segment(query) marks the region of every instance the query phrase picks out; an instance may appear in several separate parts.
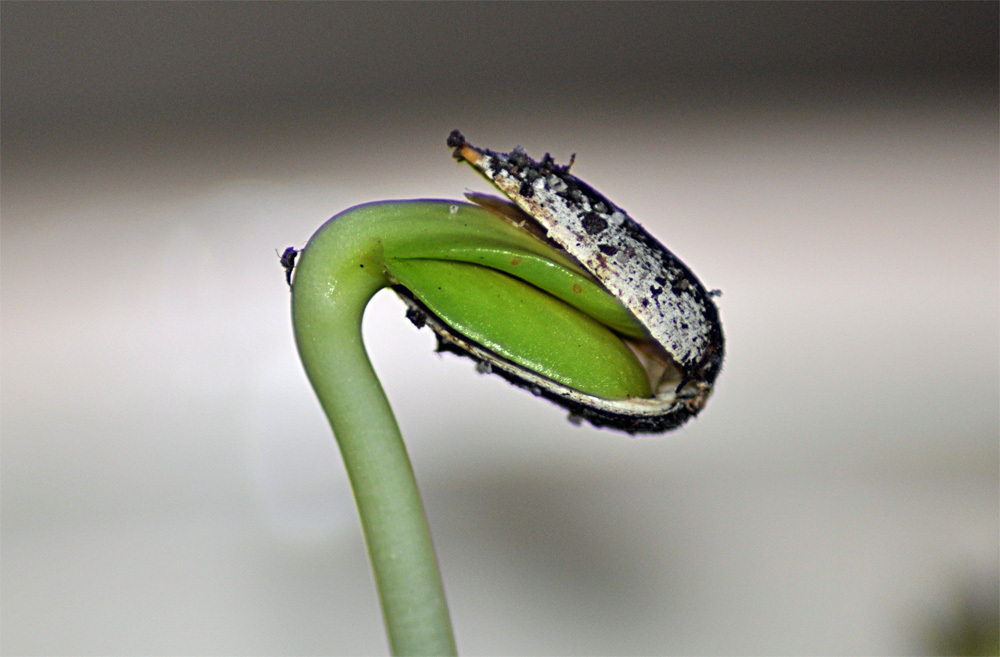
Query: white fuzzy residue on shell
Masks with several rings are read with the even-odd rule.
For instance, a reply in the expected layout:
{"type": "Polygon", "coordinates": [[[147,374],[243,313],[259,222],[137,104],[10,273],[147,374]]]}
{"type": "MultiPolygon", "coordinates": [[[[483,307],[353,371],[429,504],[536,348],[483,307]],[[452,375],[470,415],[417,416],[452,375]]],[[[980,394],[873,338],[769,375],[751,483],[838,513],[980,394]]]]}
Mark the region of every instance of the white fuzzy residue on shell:
{"type": "Polygon", "coordinates": [[[509,155],[498,153],[482,154],[476,166],[520,207],[543,226],[550,237],[587,268],[614,295],[626,306],[679,364],[687,366],[703,360],[709,345],[712,327],[706,316],[705,304],[694,292],[687,271],[673,264],[670,257],[622,210],[605,199],[591,199],[584,190],[574,189],[567,195],[570,185],[558,174],[523,165],[527,158],[519,148],[509,155]],[[522,195],[522,184],[528,181],[531,190],[522,195]]]}

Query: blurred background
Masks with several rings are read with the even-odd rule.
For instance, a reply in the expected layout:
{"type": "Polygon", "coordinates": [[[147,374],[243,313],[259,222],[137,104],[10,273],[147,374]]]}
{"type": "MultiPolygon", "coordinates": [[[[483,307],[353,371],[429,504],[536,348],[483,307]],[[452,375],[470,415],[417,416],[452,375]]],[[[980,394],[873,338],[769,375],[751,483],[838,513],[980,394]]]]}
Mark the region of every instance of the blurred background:
{"type": "Polygon", "coordinates": [[[455,198],[486,183],[452,160],[444,138],[457,127],[476,145],[551,154],[626,209],[686,262],[709,288],[718,288],[729,356],[713,398],[699,418],[674,434],[636,438],[568,423],[565,413],[452,356],[436,356],[430,331],[416,331],[391,293],[378,295],[365,317],[366,341],[402,426],[427,506],[461,651],[467,654],[918,654],[997,650],[1000,526],[1000,311],[998,307],[998,15],[996,3],[650,4],[4,3],[2,17],[2,443],[1,651],[6,654],[386,654],[382,620],[350,491],[334,441],[296,357],[289,316],[289,293],[274,249],[303,245],[324,219],[356,203],[389,198],[455,198]]]}

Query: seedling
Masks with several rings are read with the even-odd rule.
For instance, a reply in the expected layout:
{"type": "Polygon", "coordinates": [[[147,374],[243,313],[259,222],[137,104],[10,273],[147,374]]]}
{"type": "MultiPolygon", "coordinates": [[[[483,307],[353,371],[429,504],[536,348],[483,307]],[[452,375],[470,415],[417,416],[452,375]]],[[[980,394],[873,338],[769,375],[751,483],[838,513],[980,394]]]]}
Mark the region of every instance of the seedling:
{"type": "MultiPolygon", "coordinates": [[[[356,497],[393,654],[450,654],[456,652],[447,607],[416,482],[395,418],[362,344],[361,318],[368,301],[380,290],[390,286],[403,300],[412,323],[433,329],[442,349],[474,359],[480,372],[492,372],[568,409],[572,418],[632,433],[662,432],[679,426],[703,410],[723,361],[723,335],[712,296],[685,265],[616,206],[547,155],[538,163],[519,149],[505,154],[471,146],[457,130],[447,140],[456,158],[471,165],[505,194],[506,200],[472,193],[467,202],[430,200],[376,202],[350,208],[324,223],[301,252],[292,290],[293,321],[300,357],[337,438],[356,497]]],[[[291,247],[282,258],[290,285],[296,252],[291,247]]]]}

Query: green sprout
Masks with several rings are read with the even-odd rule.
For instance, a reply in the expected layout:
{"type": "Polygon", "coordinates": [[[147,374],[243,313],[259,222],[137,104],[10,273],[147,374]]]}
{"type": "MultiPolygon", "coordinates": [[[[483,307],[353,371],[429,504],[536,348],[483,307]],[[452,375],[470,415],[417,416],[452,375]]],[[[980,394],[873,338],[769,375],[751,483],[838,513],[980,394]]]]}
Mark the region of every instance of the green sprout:
{"type": "MultiPolygon", "coordinates": [[[[600,282],[602,278],[546,235],[524,210],[496,198],[470,195],[475,202],[416,200],[375,202],[350,208],[326,222],[300,252],[290,248],[280,257],[292,282],[292,314],[299,355],[338,442],[358,507],[393,654],[455,654],[456,649],[443,588],[414,474],[393,412],[365,351],[360,326],[367,302],[383,288],[393,288],[410,308],[408,315],[419,326],[426,322],[437,334],[442,348],[473,357],[511,380],[541,393],[602,427],[623,412],[630,423],[617,427],[627,431],[661,431],[675,427],[701,410],[722,360],[721,329],[716,330],[719,342],[690,364],[674,356],[637,316],[600,282]]],[[[687,269],[680,265],[701,300],[709,296],[687,269]]],[[[579,182],[563,168],[555,168],[562,181],[579,182]]]]}
{"type": "Polygon", "coordinates": [[[302,250],[295,272],[292,300],[295,332],[301,359],[337,438],[357,501],[394,654],[449,654],[455,651],[445,599],[414,475],[394,415],[366,354],[361,335],[361,319],[367,302],[383,288],[401,284],[437,314],[504,356],[592,394],[613,398],[650,395],[648,378],[638,361],[608,325],[642,334],[620,304],[554,248],[481,206],[451,201],[376,202],[349,209],[327,222],[302,250]],[[581,364],[580,352],[594,355],[581,364]]]}

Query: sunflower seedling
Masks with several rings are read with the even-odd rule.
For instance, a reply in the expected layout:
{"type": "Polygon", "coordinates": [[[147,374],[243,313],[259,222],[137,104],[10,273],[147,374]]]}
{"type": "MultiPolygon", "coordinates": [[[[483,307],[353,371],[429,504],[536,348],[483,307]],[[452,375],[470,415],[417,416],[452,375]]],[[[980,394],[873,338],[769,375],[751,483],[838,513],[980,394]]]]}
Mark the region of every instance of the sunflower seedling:
{"type": "Polygon", "coordinates": [[[703,409],[723,361],[723,334],[713,299],[690,270],[617,206],[547,156],[535,162],[519,148],[507,154],[474,147],[456,130],[447,139],[456,159],[468,163],[507,198],[470,194],[467,202],[442,200],[384,201],[352,207],[327,221],[300,252],[287,248],[281,259],[292,288],[293,323],[300,357],[338,441],[359,509],[393,654],[450,654],[456,651],[447,607],[417,486],[397,423],[362,343],[361,320],[367,303],[380,289],[392,288],[405,303],[412,323],[433,329],[441,349],[474,359],[480,372],[492,372],[568,409],[572,418],[631,433],[658,433],[678,427],[703,409]]]}

